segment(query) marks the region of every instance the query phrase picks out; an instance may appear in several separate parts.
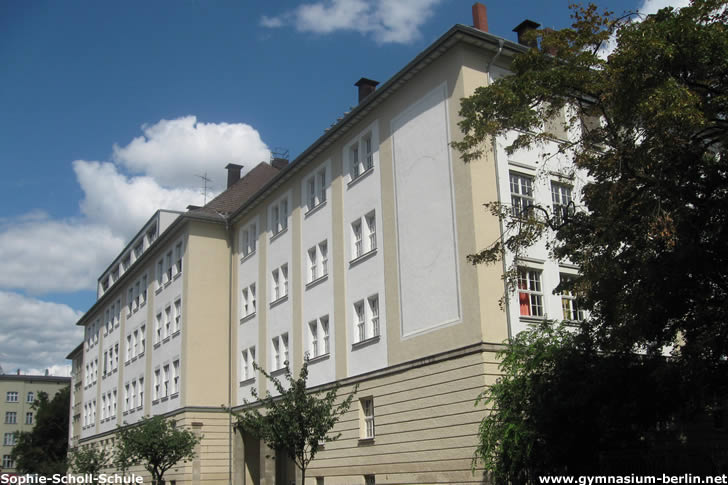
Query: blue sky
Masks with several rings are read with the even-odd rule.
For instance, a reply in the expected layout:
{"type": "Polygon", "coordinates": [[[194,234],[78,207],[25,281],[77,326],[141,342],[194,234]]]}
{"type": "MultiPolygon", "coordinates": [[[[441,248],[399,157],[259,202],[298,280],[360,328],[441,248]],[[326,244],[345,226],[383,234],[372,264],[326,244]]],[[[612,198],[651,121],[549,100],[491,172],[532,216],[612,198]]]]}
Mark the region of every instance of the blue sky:
{"type": "MultiPolygon", "coordinates": [[[[81,332],[74,324],[95,299],[95,279],[157,208],[183,209],[187,204],[202,204],[201,181],[196,175],[207,173],[217,191],[223,189],[226,163],[241,162],[248,168],[268,158],[271,150],[285,148],[293,159],[357,101],[355,83],[361,76],[384,82],[455,23],[472,25],[471,0],[323,0],[276,2],[162,0],[153,2],[41,1],[0,3],[0,203],[0,364],[6,372],[41,372],[45,367],[56,373],[67,372],[65,355],[80,342],[81,332]]],[[[487,3],[490,32],[515,41],[512,29],[526,17],[556,29],[569,25],[568,1],[513,0],[487,3]]],[[[606,0],[596,3],[617,13],[639,9],[651,13],[669,0],[606,0]]]]}

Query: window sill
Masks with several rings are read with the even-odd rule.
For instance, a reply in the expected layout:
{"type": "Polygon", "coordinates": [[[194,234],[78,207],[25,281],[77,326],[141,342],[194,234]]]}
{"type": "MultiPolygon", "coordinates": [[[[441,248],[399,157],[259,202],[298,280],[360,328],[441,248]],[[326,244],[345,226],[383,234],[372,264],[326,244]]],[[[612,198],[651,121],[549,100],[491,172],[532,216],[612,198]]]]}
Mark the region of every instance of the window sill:
{"type": "Polygon", "coordinates": [[[158,342],[154,344],[153,348],[156,349],[160,347],[161,346],[161,342],[158,342]]]}
{"type": "Polygon", "coordinates": [[[240,381],[239,383],[239,387],[244,387],[253,384],[255,381],[255,377],[251,377],[240,381]]]}
{"type": "Polygon", "coordinates": [[[274,376],[283,375],[287,369],[287,367],[285,366],[270,372],[271,377],[272,376],[274,376]]]}
{"type": "Polygon", "coordinates": [[[309,364],[314,364],[323,361],[328,360],[330,357],[330,353],[325,353],[309,359],[309,364]]]}
{"type": "Polygon", "coordinates": [[[131,362],[133,362],[137,360],[138,358],[138,356],[134,356],[133,358],[132,356],[131,362]]]}
{"type": "Polygon", "coordinates": [[[374,256],[377,252],[377,248],[375,248],[353,259],[349,262],[350,267],[352,267],[364,261],[369,259],[374,256]]]}
{"type": "Polygon", "coordinates": [[[375,441],[375,438],[373,437],[369,437],[371,438],[359,438],[358,443],[358,445],[373,445],[375,441]]]}
{"type": "Polygon", "coordinates": [[[167,280],[169,281],[165,282],[164,286],[165,288],[171,285],[172,281],[173,280],[167,280]]]}
{"type": "Polygon", "coordinates": [[[269,242],[271,243],[280,237],[288,231],[288,227],[286,227],[275,233],[270,237],[270,241],[269,242]]]}
{"type": "Polygon", "coordinates": [[[352,346],[352,351],[355,350],[372,345],[379,342],[380,338],[380,335],[377,335],[358,342],[353,343],[352,346]]]}
{"type": "Polygon", "coordinates": [[[279,305],[284,302],[288,300],[288,296],[287,294],[275,300],[270,303],[270,308],[272,308],[279,305]]]}
{"type": "Polygon", "coordinates": [[[167,335],[162,341],[163,344],[169,341],[171,337],[170,335],[167,335]]]}
{"type": "Polygon", "coordinates": [[[169,398],[169,396],[164,396],[166,397],[162,397],[161,400],[162,402],[166,402],[169,398]]]}
{"type": "Polygon", "coordinates": [[[160,400],[158,399],[156,399],[152,401],[153,406],[154,405],[159,404],[160,400]]]}
{"type": "Polygon", "coordinates": [[[174,281],[181,277],[182,273],[183,272],[179,272],[175,274],[172,280],[173,281],[174,281]]]}
{"type": "Polygon", "coordinates": [[[253,257],[256,253],[256,251],[254,250],[248,253],[243,255],[240,259],[240,263],[242,263],[253,257]]]}
{"type": "Polygon", "coordinates": [[[252,319],[256,316],[256,312],[253,312],[249,314],[244,316],[240,319],[240,324],[242,324],[252,319]]]}
{"type": "Polygon", "coordinates": [[[136,358],[137,358],[141,359],[144,355],[144,352],[142,352],[138,354],[136,358]]]}
{"type": "Polygon", "coordinates": [[[179,397],[179,392],[176,392],[170,395],[170,399],[174,399],[179,397]]]}
{"type": "Polygon", "coordinates": [[[328,273],[315,279],[309,282],[305,285],[305,289],[307,290],[318,285],[319,284],[327,280],[328,278],[328,273]]]}
{"type": "Polygon", "coordinates": [[[350,188],[366,177],[374,171],[374,166],[372,166],[358,175],[356,178],[351,178],[353,179],[348,182],[348,188],[350,188]]]}
{"type": "Polygon", "coordinates": [[[323,200],[313,207],[308,210],[304,215],[304,219],[307,218],[317,212],[323,207],[327,204],[327,200],[323,200]]]}
{"type": "Polygon", "coordinates": [[[129,413],[129,411],[125,411],[121,414],[124,416],[128,415],[129,413]]]}
{"type": "Polygon", "coordinates": [[[174,338],[180,335],[181,334],[181,330],[179,329],[175,331],[174,332],[171,336],[173,338],[174,338]]]}
{"type": "Polygon", "coordinates": [[[159,287],[155,289],[155,294],[157,294],[157,295],[162,292],[163,288],[163,287],[161,284],[159,287]]]}
{"type": "Polygon", "coordinates": [[[535,316],[519,315],[519,320],[524,322],[535,323],[540,323],[545,321],[548,319],[544,316],[535,316]]]}
{"type": "Polygon", "coordinates": [[[136,410],[137,411],[141,411],[143,407],[142,405],[141,405],[137,407],[136,410]]]}

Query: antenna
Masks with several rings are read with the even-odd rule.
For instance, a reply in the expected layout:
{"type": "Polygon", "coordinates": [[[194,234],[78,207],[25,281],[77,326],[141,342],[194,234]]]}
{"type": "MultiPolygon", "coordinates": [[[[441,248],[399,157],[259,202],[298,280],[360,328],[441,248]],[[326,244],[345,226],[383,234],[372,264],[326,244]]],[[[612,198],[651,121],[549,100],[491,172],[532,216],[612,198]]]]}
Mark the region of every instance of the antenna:
{"type": "Polygon", "coordinates": [[[288,160],[289,158],[289,151],[287,148],[281,147],[275,147],[271,152],[271,157],[272,159],[279,158],[288,160]]]}
{"type": "MultiPolygon", "coordinates": [[[[202,189],[204,204],[203,202],[203,206],[206,205],[206,202],[208,190],[208,185],[212,180],[207,176],[207,172],[205,171],[204,175],[196,175],[196,177],[200,178],[203,182],[203,189],[202,189]]],[[[212,185],[209,186],[212,187],[212,185]]]]}

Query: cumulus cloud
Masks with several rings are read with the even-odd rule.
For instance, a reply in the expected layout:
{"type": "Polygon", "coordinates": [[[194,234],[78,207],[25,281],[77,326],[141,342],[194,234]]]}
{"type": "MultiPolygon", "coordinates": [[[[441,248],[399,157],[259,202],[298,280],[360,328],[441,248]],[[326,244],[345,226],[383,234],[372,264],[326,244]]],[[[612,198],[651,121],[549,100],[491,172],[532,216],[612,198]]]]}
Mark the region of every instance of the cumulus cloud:
{"type": "Polygon", "coordinates": [[[97,225],[109,228],[112,233],[128,241],[158,208],[184,211],[188,204],[203,205],[203,196],[201,191],[183,188],[164,188],[153,178],[149,176],[130,177],[120,173],[117,166],[108,162],[88,161],[78,160],[73,163],[73,167],[84,194],[84,198],[80,203],[81,210],[88,220],[97,225]]]}
{"type": "MultiPolygon", "coordinates": [[[[690,2],[689,0],[643,0],[637,11],[640,15],[633,17],[632,22],[640,22],[649,15],[656,13],[660,10],[667,7],[671,7],[678,9],[688,6],[690,2]]],[[[617,48],[616,33],[607,40],[601,48],[598,53],[600,57],[605,59],[617,48]]]]}
{"type": "Polygon", "coordinates": [[[379,44],[394,43],[407,44],[421,38],[420,28],[434,13],[434,9],[442,0],[412,0],[405,2],[393,2],[389,0],[325,0],[317,2],[308,3],[273,17],[263,16],[260,22],[263,27],[274,28],[292,25],[300,32],[310,32],[320,34],[328,34],[340,31],[351,31],[370,36],[379,44]]]}
{"type": "Polygon", "coordinates": [[[0,273],[0,288],[24,290],[32,294],[40,294],[53,291],[67,292],[94,289],[99,272],[104,269],[123,247],[123,239],[113,234],[109,227],[96,224],[91,224],[78,220],[53,220],[42,214],[38,212],[18,218],[3,227],[0,233],[0,261],[3,261],[3,269],[0,273]]]}
{"type": "Polygon", "coordinates": [[[143,135],[135,138],[125,146],[113,145],[113,161],[135,174],[145,174],[162,186],[184,188],[201,187],[199,176],[206,173],[208,177],[213,179],[214,187],[219,191],[225,188],[225,175],[223,167],[229,163],[243,164],[246,171],[259,163],[270,159],[270,152],[257,131],[252,126],[242,123],[199,123],[194,115],[170,120],[161,120],[155,124],[142,126],[143,135]]]}
{"type": "Polygon", "coordinates": [[[0,334],[0,363],[7,374],[13,373],[18,369],[27,374],[42,374],[47,367],[51,375],[68,375],[68,366],[64,364],[66,355],[83,340],[83,331],[74,325],[83,314],[66,305],[42,301],[12,292],[0,291],[0,320],[3,330],[0,334]]]}

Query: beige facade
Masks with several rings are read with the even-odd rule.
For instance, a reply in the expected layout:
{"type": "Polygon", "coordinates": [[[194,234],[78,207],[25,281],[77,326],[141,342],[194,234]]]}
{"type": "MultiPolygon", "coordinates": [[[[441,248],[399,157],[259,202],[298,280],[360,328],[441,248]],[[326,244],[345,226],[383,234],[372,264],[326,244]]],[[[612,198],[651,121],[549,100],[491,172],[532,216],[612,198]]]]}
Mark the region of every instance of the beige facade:
{"type": "Polygon", "coordinates": [[[483,471],[471,471],[478,426],[487,410],[473,405],[477,397],[499,375],[496,354],[511,333],[508,313],[497,303],[504,293],[502,266],[472,266],[465,258],[501,235],[499,221],[481,207],[487,202],[502,199],[495,148],[486,150],[483,159],[465,165],[449,144],[459,138],[459,101],[490,81],[494,69],[504,73],[511,57],[524,48],[471,27],[455,26],[350,112],[288,166],[257,167],[237,182],[234,166],[228,167],[232,180],[227,191],[204,208],[193,208],[166,222],[153,218],[125,251],[132,251],[131,264],[115,279],[115,262],[100,280],[100,299],[79,323],[87,329],[83,348],[73,355],[83,357],[80,392],[73,397],[82,405],[80,432],[72,428],[72,445],[112,444],[115,426],[134,423],[143,416],[164,414],[203,437],[195,460],[172,469],[165,478],[181,483],[289,484],[298,474],[286,458],[254,438],[233,432],[231,411],[241,410],[254,387],[261,394],[269,390],[267,382],[251,371],[253,361],[277,375],[287,363],[296,372],[308,353],[312,392],[338,381],[343,393],[359,385],[354,406],[333,431],[342,438],[325,446],[307,472],[308,484],[409,483],[483,483],[483,471]],[[148,228],[157,228],[159,234],[147,239],[148,228]],[[147,283],[137,292],[136,281],[147,283]]]}
{"type": "Polygon", "coordinates": [[[16,438],[16,432],[30,432],[34,425],[36,412],[31,406],[41,392],[45,392],[51,400],[59,390],[70,385],[71,378],[66,377],[27,375],[23,375],[19,374],[0,374],[0,433],[2,450],[0,454],[2,458],[0,465],[0,473],[15,473],[15,465],[10,457],[16,438]]]}

